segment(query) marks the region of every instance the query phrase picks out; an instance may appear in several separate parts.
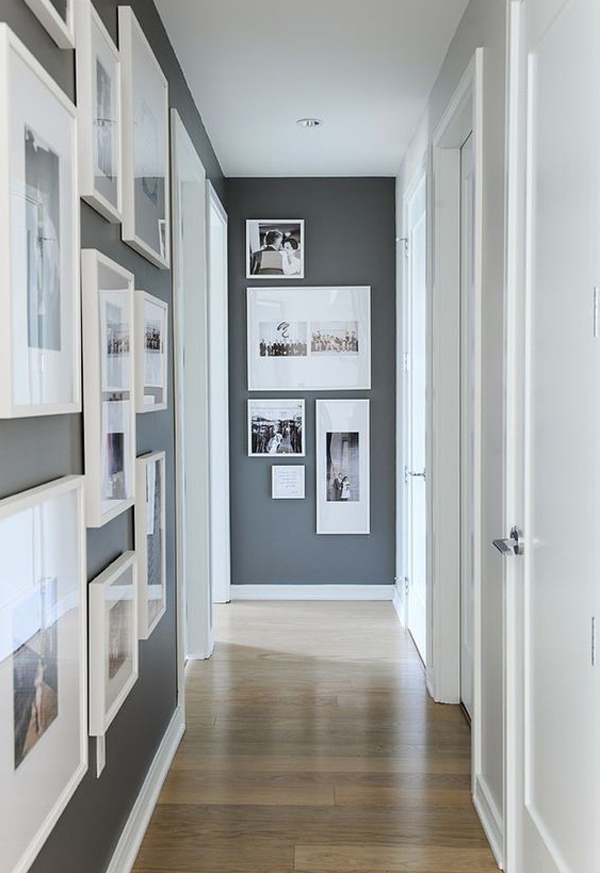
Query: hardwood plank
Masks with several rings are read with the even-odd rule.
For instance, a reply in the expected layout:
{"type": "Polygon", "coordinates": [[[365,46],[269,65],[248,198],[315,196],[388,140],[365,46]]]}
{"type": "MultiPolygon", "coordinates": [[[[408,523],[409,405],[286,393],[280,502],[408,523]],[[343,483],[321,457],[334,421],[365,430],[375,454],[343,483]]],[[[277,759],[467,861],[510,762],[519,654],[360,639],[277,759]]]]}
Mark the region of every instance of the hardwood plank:
{"type": "Polygon", "coordinates": [[[300,845],[295,847],[294,870],[300,873],[442,873],[491,873],[498,870],[488,850],[473,850],[468,855],[460,850],[446,848],[391,846],[364,847],[359,845],[337,846],[308,846],[300,845]]]}

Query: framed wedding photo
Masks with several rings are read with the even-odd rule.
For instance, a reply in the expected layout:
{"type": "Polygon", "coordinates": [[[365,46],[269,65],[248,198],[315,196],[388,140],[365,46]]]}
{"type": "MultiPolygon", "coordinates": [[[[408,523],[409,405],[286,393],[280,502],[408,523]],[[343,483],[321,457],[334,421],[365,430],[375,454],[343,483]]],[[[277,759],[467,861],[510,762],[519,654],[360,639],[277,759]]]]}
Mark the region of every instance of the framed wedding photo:
{"type": "Polygon", "coordinates": [[[138,630],[139,638],[144,640],[149,637],[166,611],[166,455],[164,451],[147,454],[139,457],[136,462],[137,492],[137,502],[135,516],[135,541],[138,560],[138,630]]]}
{"type": "Polygon", "coordinates": [[[100,527],[133,505],[135,492],[135,376],[134,353],[134,278],[131,273],[96,250],[86,248],[82,253],[82,290],[83,298],[85,406],[84,415],[86,480],[86,519],[88,527],[100,527]]]}
{"type": "Polygon", "coordinates": [[[168,114],[169,110],[168,82],[131,7],[118,6],[119,33],[122,68],[123,164],[123,212],[122,239],[156,266],[167,270],[170,265],[169,144],[168,114]]]}
{"type": "Polygon", "coordinates": [[[136,408],[138,413],[167,410],[168,342],[168,304],[150,294],[138,290],[135,294],[136,328],[136,381],[137,385],[136,398],[136,408]]]}
{"type": "Polygon", "coordinates": [[[282,400],[248,399],[248,456],[253,457],[270,457],[278,455],[284,455],[300,457],[305,455],[305,403],[304,399],[282,400]]]}
{"type": "Polygon", "coordinates": [[[0,764],[2,839],[0,843],[0,870],[10,873],[25,873],[33,862],[88,769],[87,622],[87,595],[83,476],[68,476],[0,501],[0,764]]]}
{"type": "Polygon", "coordinates": [[[4,231],[0,236],[0,373],[0,418],[9,418],[81,412],[81,357],[79,275],[79,202],[77,184],[77,110],[35,58],[5,24],[0,24],[0,115],[3,134],[0,149],[0,219],[4,231]]]}
{"type": "Polygon", "coordinates": [[[76,30],[77,40],[76,67],[78,107],[79,157],[79,179],[80,195],[107,220],[114,223],[121,222],[122,198],[121,138],[121,66],[119,53],[91,0],[76,0],[76,30]]]}
{"type": "Polygon", "coordinates": [[[73,49],[75,45],[74,10],[75,0],[25,0],[26,3],[58,46],[63,49],[73,49]]]}
{"type": "Polygon", "coordinates": [[[287,279],[295,279],[304,278],[305,243],[304,230],[304,220],[299,219],[263,220],[246,220],[246,278],[287,279]]]}

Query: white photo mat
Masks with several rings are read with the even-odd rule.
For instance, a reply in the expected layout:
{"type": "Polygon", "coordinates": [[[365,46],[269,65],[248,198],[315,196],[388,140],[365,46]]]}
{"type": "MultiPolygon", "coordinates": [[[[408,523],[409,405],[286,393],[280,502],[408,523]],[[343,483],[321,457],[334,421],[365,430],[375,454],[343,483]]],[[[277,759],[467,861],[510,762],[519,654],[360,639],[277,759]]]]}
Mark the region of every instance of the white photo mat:
{"type": "Polygon", "coordinates": [[[135,294],[136,334],[136,410],[141,413],[164,410],[168,408],[167,394],[168,374],[168,335],[169,331],[168,304],[147,292],[137,290],[135,294]]]}
{"type": "Polygon", "coordinates": [[[303,219],[247,219],[246,224],[246,279],[287,280],[303,279],[305,275],[305,223],[303,219]],[[274,247],[269,245],[268,233],[275,236],[277,250],[270,250],[274,247]]]}
{"type": "Polygon", "coordinates": [[[306,416],[304,399],[284,399],[280,400],[257,398],[250,398],[247,402],[247,426],[248,456],[264,458],[283,457],[304,457],[306,453],[306,416]]]}
{"type": "Polygon", "coordinates": [[[143,641],[149,637],[166,611],[166,453],[162,451],[142,455],[136,459],[136,488],[137,498],[135,516],[135,545],[138,558],[138,635],[143,641]]]}
{"type": "Polygon", "coordinates": [[[55,3],[50,0],[25,0],[25,2],[60,48],[65,49],[72,49],[75,45],[74,6],[76,0],[59,0],[55,3]]]}
{"type": "Polygon", "coordinates": [[[305,467],[302,465],[274,465],[272,468],[272,499],[305,499],[305,467]]]}

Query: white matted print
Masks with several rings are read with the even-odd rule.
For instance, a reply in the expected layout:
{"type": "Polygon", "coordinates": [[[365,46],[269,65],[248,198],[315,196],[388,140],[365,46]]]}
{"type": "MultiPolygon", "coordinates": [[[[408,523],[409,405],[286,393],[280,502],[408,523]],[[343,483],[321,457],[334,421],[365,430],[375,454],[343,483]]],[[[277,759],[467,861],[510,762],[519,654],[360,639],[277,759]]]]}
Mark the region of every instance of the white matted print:
{"type": "Polygon", "coordinates": [[[299,389],[306,390],[361,390],[371,388],[371,359],[370,286],[354,287],[301,287],[247,288],[248,311],[247,320],[248,390],[255,391],[299,389]]]}
{"type": "Polygon", "coordinates": [[[0,766],[2,838],[0,842],[0,869],[9,873],[28,870],[88,768],[87,703],[87,598],[83,476],[70,476],[0,501],[0,766]]]}
{"type": "Polygon", "coordinates": [[[250,457],[268,457],[276,455],[305,456],[305,403],[304,399],[278,400],[248,399],[248,453],[250,457]]]}
{"type": "Polygon", "coordinates": [[[253,219],[246,222],[246,278],[256,278],[293,279],[304,278],[305,241],[304,234],[304,221],[297,219],[281,219],[277,220],[267,219],[257,220],[253,219]]]}
{"type": "Polygon", "coordinates": [[[59,47],[63,49],[72,49],[75,44],[74,21],[74,8],[75,0],[25,0],[26,3],[59,47]]]}
{"type": "Polygon", "coordinates": [[[157,266],[166,269],[170,264],[169,193],[169,136],[168,117],[169,95],[167,80],[130,6],[119,6],[119,28],[122,71],[123,151],[123,214],[122,239],[157,266]]]}
{"type": "Polygon", "coordinates": [[[305,467],[297,465],[272,466],[272,499],[305,499],[305,467]]]}
{"type": "Polygon", "coordinates": [[[165,452],[155,452],[138,457],[136,462],[137,492],[137,502],[135,516],[135,540],[138,559],[138,633],[141,640],[148,638],[166,611],[166,457],[165,452]]]}
{"type": "Polygon", "coordinates": [[[7,418],[77,412],[81,410],[79,273],[79,204],[77,186],[76,109],[35,58],[4,24],[0,24],[0,114],[3,144],[0,148],[0,210],[3,232],[0,236],[0,306],[3,316],[0,322],[0,417],[7,418]]]}
{"type": "Polygon", "coordinates": [[[370,534],[370,402],[366,400],[316,400],[316,438],[317,454],[316,458],[317,534],[370,534]]]}
{"type": "Polygon", "coordinates": [[[167,408],[168,319],[168,304],[150,294],[138,290],[135,295],[136,301],[136,376],[137,388],[136,408],[139,413],[163,410],[167,408]]]}

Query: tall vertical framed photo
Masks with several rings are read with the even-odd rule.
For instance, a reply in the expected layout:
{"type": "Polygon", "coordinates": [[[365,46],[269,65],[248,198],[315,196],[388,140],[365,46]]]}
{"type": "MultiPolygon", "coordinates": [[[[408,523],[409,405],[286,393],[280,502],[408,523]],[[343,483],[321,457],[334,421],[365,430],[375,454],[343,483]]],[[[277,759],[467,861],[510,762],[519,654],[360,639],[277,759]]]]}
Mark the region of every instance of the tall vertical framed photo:
{"type": "Polygon", "coordinates": [[[135,541],[138,560],[138,631],[140,639],[147,639],[151,634],[166,611],[166,452],[155,452],[138,457],[136,462],[137,492],[137,500],[135,516],[135,541]]]}
{"type": "Polygon", "coordinates": [[[304,278],[305,268],[305,222],[300,219],[252,219],[246,221],[246,275],[248,279],[254,278],[282,280],[304,278]]]}
{"type": "Polygon", "coordinates": [[[138,289],[135,294],[136,334],[136,407],[138,413],[167,410],[168,350],[168,304],[158,298],[138,289]]]}
{"type": "Polygon", "coordinates": [[[168,119],[169,103],[168,82],[130,6],[119,6],[119,34],[122,65],[123,161],[123,212],[122,239],[158,267],[166,269],[170,266],[169,143],[169,128],[168,119]]]}
{"type": "Polygon", "coordinates": [[[121,221],[122,201],[121,135],[121,68],[119,52],[91,0],[77,0],[75,17],[77,41],[76,66],[78,109],[79,153],[79,188],[81,197],[110,222],[117,223],[121,221]]]}
{"type": "Polygon", "coordinates": [[[87,595],[83,476],[69,476],[0,501],[0,765],[2,838],[0,842],[0,869],[9,873],[23,873],[29,869],[86,772],[88,767],[87,626],[87,595]]]}
{"type": "Polygon", "coordinates": [[[75,45],[74,9],[76,0],[25,0],[26,3],[58,46],[63,49],[72,49],[75,45]]]}
{"type": "Polygon", "coordinates": [[[0,239],[0,418],[9,418],[79,412],[81,408],[81,371],[79,280],[79,203],[77,185],[77,132],[76,109],[44,69],[5,24],[0,24],[0,223],[3,229],[0,239]]]}
{"type": "Polygon", "coordinates": [[[370,534],[370,400],[316,400],[316,458],[317,534],[370,534]]]}
{"type": "Polygon", "coordinates": [[[96,250],[86,249],[82,251],[82,279],[84,342],[84,373],[85,391],[84,420],[86,476],[86,519],[88,527],[99,527],[133,506],[135,491],[135,376],[134,353],[134,277],[131,273],[96,250]]]}

